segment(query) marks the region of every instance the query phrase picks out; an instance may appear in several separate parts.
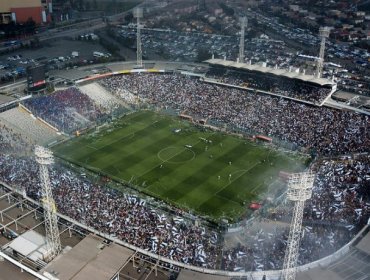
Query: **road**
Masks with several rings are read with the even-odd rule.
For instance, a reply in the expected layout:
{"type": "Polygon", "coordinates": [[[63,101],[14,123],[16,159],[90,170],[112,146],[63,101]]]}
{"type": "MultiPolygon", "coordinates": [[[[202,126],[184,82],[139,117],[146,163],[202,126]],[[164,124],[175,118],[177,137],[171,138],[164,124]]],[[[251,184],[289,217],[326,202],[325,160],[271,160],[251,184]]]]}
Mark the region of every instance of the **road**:
{"type": "MultiPolygon", "coordinates": [[[[41,42],[51,40],[58,38],[69,36],[74,36],[85,33],[88,33],[106,26],[106,22],[103,21],[103,18],[96,18],[81,22],[61,27],[57,27],[53,29],[49,29],[36,35],[41,42]]],[[[143,6],[144,2],[131,9],[124,12],[109,16],[106,17],[109,23],[114,24],[119,23],[119,20],[129,13],[133,11],[137,7],[143,6]]],[[[7,47],[1,47],[0,51],[9,48],[7,47]]],[[[33,39],[31,37],[26,39],[33,39]]]]}
{"type": "Polygon", "coordinates": [[[41,42],[55,39],[68,36],[76,36],[85,33],[93,32],[94,30],[102,28],[106,26],[106,23],[101,20],[103,19],[98,19],[91,22],[85,22],[82,24],[77,25],[70,29],[65,30],[63,31],[59,31],[56,29],[54,29],[46,31],[39,35],[39,39],[41,42]]]}
{"type": "MultiPolygon", "coordinates": [[[[102,20],[104,18],[96,18],[92,19],[78,23],[45,31],[45,32],[39,34],[40,41],[45,41],[62,37],[69,36],[73,36],[94,31],[95,29],[99,29],[104,27],[108,24],[102,20]],[[64,28],[66,30],[59,31],[64,28]]],[[[110,24],[119,24],[120,20],[129,13],[132,12],[135,8],[140,7],[146,3],[142,2],[135,7],[131,9],[124,12],[109,16],[105,17],[110,24]]]]}

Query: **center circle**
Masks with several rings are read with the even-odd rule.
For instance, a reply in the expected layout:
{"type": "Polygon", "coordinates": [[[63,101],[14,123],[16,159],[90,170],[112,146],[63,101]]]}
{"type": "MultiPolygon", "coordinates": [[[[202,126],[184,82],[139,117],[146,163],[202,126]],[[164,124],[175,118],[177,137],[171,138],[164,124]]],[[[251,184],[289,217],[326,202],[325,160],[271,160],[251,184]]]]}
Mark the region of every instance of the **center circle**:
{"type": "Polygon", "coordinates": [[[195,157],[195,152],[192,150],[188,148],[182,147],[168,147],[159,151],[157,155],[160,160],[164,162],[171,163],[175,163],[179,164],[180,163],[184,163],[193,160],[195,157]],[[181,156],[181,159],[176,160],[176,156],[181,154],[185,154],[181,156]]]}

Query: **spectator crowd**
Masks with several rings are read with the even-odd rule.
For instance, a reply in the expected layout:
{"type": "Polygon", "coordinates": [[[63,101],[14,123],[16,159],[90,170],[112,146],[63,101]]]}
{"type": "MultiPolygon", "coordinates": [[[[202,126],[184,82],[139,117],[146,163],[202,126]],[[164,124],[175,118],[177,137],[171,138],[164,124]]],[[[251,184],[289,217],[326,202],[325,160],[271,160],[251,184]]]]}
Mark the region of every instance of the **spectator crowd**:
{"type": "MultiPolygon", "coordinates": [[[[221,232],[203,222],[199,223],[175,209],[171,213],[160,209],[134,192],[119,192],[108,187],[105,182],[96,183],[57,163],[50,168],[50,179],[58,211],[84,224],[146,250],[185,263],[210,268],[220,268],[233,271],[278,269],[282,268],[288,233],[288,223],[271,231],[261,229],[256,232],[246,232],[244,243],[234,247],[223,249],[221,245],[221,232]]],[[[311,106],[284,99],[201,82],[197,79],[172,74],[168,75],[141,75],[113,76],[99,82],[111,91],[119,91],[123,88],[147,102],[156,106],[175,108],[192,115],[228,123],[294,142],[298,145],[315,149],[321,154],[330,155],[334,153],[365,152],[369,150],[369,117],[362,115],[320,107],[311,106]]],[[[370,158],[367,153],[360,155],[318,160],[310,167],[316,174],[312,197],[306,204],[303,223],[304,227],[300,251],[299,264],[305,264],[332,253],[348,242],[370,217],[370,158]]],[[[23,188],[29,197],[38,200],[41,195],[37,164],[33,158],[16,156],[11,153],[15,149],[30,149],[29,144],[18,134],[1,124],[0,139],[0,181],[23,188]]],[[[73,127],[61,121],[69,115],[70,110],[92,119],[103,113],[75,88],[33,99],[27,104],[37,112],[51,118],[60,125],[73,127]]],[[[292,208],[288,204],[280,207],[272,213],[265,214],[268,221],[285,221],[292,208]]]]}
{"type": "MultiPolygon", "coordinates": [[[[323,160],[316,163],[312,168],[316,175],[312,196],[305,204],[303,223],[303,231],[298,262],[299,266],[319,259],[335,252],[348,242],[367,222],[370,217],[370,155],[363,155],[355,158],[349,157],[339,159],[323,160]]],[[[280,226],[269,232],[261,230],[255,232],[247,231],[246,236],[246,243],[224,251],[222,261],[222,268],[229,270],[269,270],[281,268],[283,264],[286,244],[288,238],[289,230],[287,226],[280,226]]],[[[292,210],[292,205],[283,205],[267,215],[268,220],[290,222],[292,210]]]]}
{"type": "Polygon", "coordinates": [[[68,89],[60,90],[48,95],[45,95],[26,100],[24,104],[32,113],[41,118],[62,131],[69,133],[88,127],[94,122],[107,116],[106,115],[102,107],[96,105],[86,94],[82,93],[79,89],[73,87],[68,89]]]}
{"type": "Polygon", "coordinates": [[[196,78],[173,74],[156,75],[152,74],[126,75],[108,77],[99,82],[113,92],[120,92],[124,89],[137,96],[143,101],[158,107],[168,107],[179,110],[195,117],[234,126],[239,129],[276,138],[291,143],[295,146],[304,148],[313,153],[318,153],[323,155],[342,154],[353,152],[363,152],[368,150],[370,145],[370,118],[366,115],[357,114],[353,112],[323,107],[317,107],[273,96],[228,87],[205,83],[196,78]]]}
{"type": "MultiPolygon", "coordinates": [[[[265,231],[261,229],[257,231],[248,231],[245,242],[234,247],[223,251],[221,267],[223,270],[236,271],[257,271],[282,269],[284,261],[285,252],[289,231],[289,227],[276,227],[271,231],[265,231]]],[[[299,250],[298,266],[317,260],[333,253],[339,249],[353,237],[353,233],[342,227],[315,225],[313,226],[303,226],[303,232],[299,250]]]]}
{"type": "MultiPolygon", "coordinates": [[[[73,219],[112,236],[144,249],[180,262],[211,268],[215,268],[219,249],[219,233],[205,226],[196,226],[194,221],[182,216],[178,209],[173,216],[152,206],[143,199],[134,194],[125,194],[101,185],[95,184],[56,164],[50,171],[50,180],[52,185],[54,198],[59,212],[68,216],[73,219]]],[[[2,155],[0,159],[0,180],[12,186],[17,186],[25,189],[28,196],[36,200],[41,198],[41,187],[38,174],[38,166],[33,158],[19,158],[9,155],[2,155]]]]}
{"type": "MultiPolygon", "coordinates": [[[[247,229],[245,242],[234,247],[222,250],[219,230],[198,223],[184,215],[181,211],[174,209],[172,214],[157,207],[149,200],[140,197],[133,193],[123,193],[107,187],[105,182],[94,183],[57,162],[50,170],[50,175],[54,197],[59,212],[100,231],[149,251],[181,262],[209,268],[220,268],[233,271],[278,269],[282,267],[284,252],[288,235],[288,225],[276,227],[273,231],[265,231],[260,229],[256,232],[247,229]]],[[[316,174],[312,197],[306,204],[304,215],[304,233],[300,249],[299,264],[304,264],[318,259],[334,252],[349,241],[370,217],[370,155],[363,154],[355,157],[346,156],[341,158],[320,160],[311,167],[316,174]]],[[[2,152],[0,156],[0,181],[25,189],[28,196],[36,200],[40,199],[41,189],[38,174],[38,165],[32,157],[21,157],[2,152]]],[[[273,213],[268,213],[266,217],[268,221],[290,222],[285,219],[291,212],[291,206],[284,205],[273,213]]],[[[23,143],[16,133],[10,133],[6,140],[17,145],[23,143]]]]}
{"type": "Polygon", "coordinates": [[[313,169],[317,175],[312,199],[307,204],[306,208],[305,219],[310,220],[322,220],[350,225],[358,225],[362,226],[366,223],[370,213],[370,157],[366,154],[355,158],[349,157],[345,157],[340,160],[330,159],[314,164],[313,169]]]}
{"type": "Polygon", "coordinates": [[[332,90],[332,86],[330,85],[321,86],[311,82],[306,82],[299,79],[299,73],[297,79],[292,79],[275,75],[273,74],[259,73],[255,71],[247,71],[241,72],[228,70],[224,72],[220,69],[211,69],[205,76],[216,80],[219,82],[237,86],[246,87],[252,89],[260,90],[283,96],[313,103],[314,104],[320,104],[328,97],[332,90]]]}

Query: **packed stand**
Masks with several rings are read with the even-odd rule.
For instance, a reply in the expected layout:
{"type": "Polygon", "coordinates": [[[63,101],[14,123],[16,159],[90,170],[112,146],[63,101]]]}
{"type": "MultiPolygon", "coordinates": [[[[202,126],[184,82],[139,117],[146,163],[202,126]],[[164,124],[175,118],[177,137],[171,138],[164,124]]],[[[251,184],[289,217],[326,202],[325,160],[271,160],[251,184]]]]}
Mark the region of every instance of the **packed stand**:
{"type": "Polygon", "coordinates": [[[366,155],[362,155],[355,158],[349,157],[338,160],[325,160],[313,167],[316,173],[316,181],[313,193],[312,199],[307,203],[305,217],[306,220],[323,220],[355,226],[359,224],[361,228],[367,221],[370,215],[370,156],[366,155]]]}
{"type": "Polygon", "coordinates": [[[101,84],[111,91],[116,92],[125,89],[137,96],[143,101],[158,107],[167,107],[180,110],[190,115],[211,121],[230,125],[240,130],[273,137],[293,144],[294,147],[302,147],[313,153],[318,153],[323,155],[338,154],[343,154],[351,152],[364,152],[369,150],[370,142],[370,121],[369,116],[358,114],[348,111],[342,111],[329,108],[312,106],[286,99],[228,87],[205,83],[196,78],[173,74],[134,74],[109,77],[100,81],[101,84]]]}
{"type": "MultiPolygon", "coordinates": [[[[302,265],[317,260],[333,253],[349,242],[359,230],[365,226],[370,216],[370,155],[362,155],[355,158],[346,157],[342,159],[332,160],[324,160],[316,163],[312,168],[316,175],[316,179],[314,184],[312,198],[305,203],[303,222],[304,233],[302,237],[299,254],[298,264],[302,265]]],[[[283,265],[285,249],[289,232],[288,224],[291,220],[292,204],[288,206],[282,206],[267,215],[268,220],[288,222],[286,227],[281,226],[272,231],[247,232],[245,244],[223,251],[222,268],[228,270],[262,270],[279,269],[283,265]]]]}
{"type": "MultiPolygon", "coordinates": [[[[74,173],[55,163],[50,172],[53,193],[59,212],[98,230],[149,251],[184,263],[211,268],[218,268],[217,262],[222,259],[221,268],[226,270],[237,271],[280,269],[282,266],[289,227],[277,224],[273,231],[262,231],[258,226],[258,233],[248,229],[245,235],[246,241],[234,248],[225,250],[221,253],[219,245],[219,234],[207,227],[195,226],[194,221],[186,218],[177,211],[174,215],[158,209],[145,200],[133,194],[125,194],[91,182],[78,176],[74,173]]],[[[369,184],[370,180],[369,158],[364,156],[351,162],[343,161],[322,161],[313,168],[317,173],[312,199],[307,202],[303,221],[304,233],[300,250],[299,265],[311,262],[335,252],[351,239],[370,216],[369,184]],[[342,189],[348,189],[352,194],[339,202],[336,198],[342,189]],[[323,211],[321,216],[312,217],[311,208],[323,211]],[[335,207],[340,202],[339,213],[332,216],[333,211],[329,205],[335,207]],[[337,189],[334,182],[339,182],[337,189]],[[356,183],[352,180],[356,177],[356,183]],[[356,184],[355,189],[352,184],[356,184]]],[[[0,180],[10,185],[23,187],[31,198],[40,199],[41,189],[38,177],[38,166],[32,158],[18,158],[3,154],[0,158],[0,180]]],[[[268,218],[278,220],[289,214],[280,212],[268,218]]]]}
{"type": "Polygon", "coordinates": [[[297,79],[290,79],[273,75],[264,74],[260,74],[256,72],[247,71],[241,72],[228,70],[226,73],[212,69],[205,76],[209,77],[223,83],[265,91],[287,97],[310,102],[316,104],[321,104],[329,95],[332,89],[331,86],[321,86],[306,82],[301,81],[297,79]]]}
{"type": "MultiPolygon", "coordinates": [[[[246,234],[247,241],[233,249],[227,249],[220,253],[218,233],[206,227],[198,226],[180,214],[171,215],[154,207],[147,201],[132,194],[124,194],[82,178],[56,163],[50,170],[53,193],[59,212],[87,225],[134,245],[169,258],[183,262],[209,268],[218,268],[219,260],[223,269],[237,271],[279,269],[282,265],[288,232],[288,227],[276,228],[274,232],[263,232],[246,234]]],[[[284,99],[203,83],[199,80],[178,75],[129,75],[112,77],[99,82],[112,92],[124,88],[141,99],[154,105],[179,109],[201,117],[206,117],[267,133],[294,140],[298,145],[313,148],[323,154],[330,154],[336,151],[343,152],[368,150],[369,140],[365,133],[369,130],[369,120],[366,116],[319,107],[309,106],[284,99]]],[[[346,157],[341,159],[320,161],[312,167],[317,176],[314,186],[312,199],[307,202],[304,217],[304,234],[301,244],[299,264],[311,262],[332,253],[348,242],[369,217],[370,209],[369,197],[370,161],[366,154],[355,158],[346,157]]],[[[38,175],[38,166],[32,158],[19,158],[9,155],[0,155],[0,180],[10,185],[23,187],[29,196],[35,199],[40,199],[41,191],[38,175]]],[[[279,209],[270,219],[282,220],[291,209],[279,209]]]]}
{"type": "Polygon", "coordinates": [[[76,88],[72,87],[64,90],[57,91],[51,94],[29,99],[24,102],[25,106],[36,115],[40,117],[62,131],[69,133],[88,127],[96,121],[107,117],[103,110],[98,106],[86,95],[76,88]]]}
{"type": "MultiPolygon", "coordinates": [[[[149,205],[146,201],[133,194],[124,194],[109,188],[92,183],[86,179],[81,178],[72,172],[56,164],[50,171],[50,178],[53,190],[53,195],[59,212],[88,226],[146,250],[184,263],[211,268],[215,268],[219,250],[218,241],[218,233],[202,226],[195,226],[193,221],[179,215],[170,215],[149,205]]],[[[38,175],[38,164],[31,158],[17,158],[10,155],[0,156],[0,180],[12,186],[24,187],[29,197],[38,200],[41,195],[41,187],[38,175]]]]}
{"type": "MultiPolygon", "coordinates": [[[[235,271],[253,271],[274,270],[283,269],[285,251],[289,233],[289,227],[276,227],[272,232],[268,232],[261,229],[257,232],[247,232],[246,240],[243,244],[239,244],[234,248],[227,249],[223,253],[221,269],[235,271]]],[[[315,225],[316,226],[303,226],[303,232],[299,250],[298,265],[303,265],[312,262],[329,255],[340,249],[344,245],[350,241],[353,236],[352,232],[343,227],[315,225]]]]}
{"type": "MultiPolygon", "coordinates": [[[[337,159],[326,159],[316,162],[311,168],[316,175],[315,182],[311,199],[306,202],[304,216],[304,221],[322,224],[331,223],[346,226],[350,229],[357,228],[362,228],[367,222],[370,215],[370,155],[364,154],[353,157],[347,156],[337,159]]],[[[280,207],[274,214],[270,215],[270,219],[281,220],[285,218],[291,209],[280,207]]]]}

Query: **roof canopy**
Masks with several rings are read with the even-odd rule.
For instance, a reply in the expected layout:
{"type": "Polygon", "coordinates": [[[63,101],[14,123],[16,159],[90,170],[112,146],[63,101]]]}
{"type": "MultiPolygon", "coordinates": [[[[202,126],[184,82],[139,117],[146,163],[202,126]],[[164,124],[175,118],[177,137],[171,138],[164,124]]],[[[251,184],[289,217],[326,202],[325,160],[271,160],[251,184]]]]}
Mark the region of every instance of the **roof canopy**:
{"type": "Polygon", "coordinates": [[[42,270],[53,275],[60,280],[88,280],[92,279],[107,280],[111,279],[119,270],[122,266],[131,256],[134,252],[122,246],[113,243],[109,245],[104,244],[103,239],[97,236],[89,235],[81,241],[69,251],[59,256],[42,270]]]}
{"type": "Polygon", "coordinates": [[[283,77],[296,79],[307,82],[310,82],[321,86],[326,85],[331,85],[335,84],[331,80],[323,78],[317,78],[312,75],[308,75],[301,73],[289,71],[286,69],[278,69],[264,66],[256,64],[249,64],[220,59],[210,59],[205,61],[206,63],[217,66],[221,66],[240,69],[241,70],[245,70],[254,71],[262,73],[269,73],[274,75],[283,77]]]}
{"type": "Polygon", "coordinates": [[[21,235],[12,241],[9,245],[10,248],[22,255],[25,256],[34,261],[42,260],[46,259],[48,255],[48,251],[47,247],[46,238],[38,233],[32,230],[30,230],[21,235]]]}

